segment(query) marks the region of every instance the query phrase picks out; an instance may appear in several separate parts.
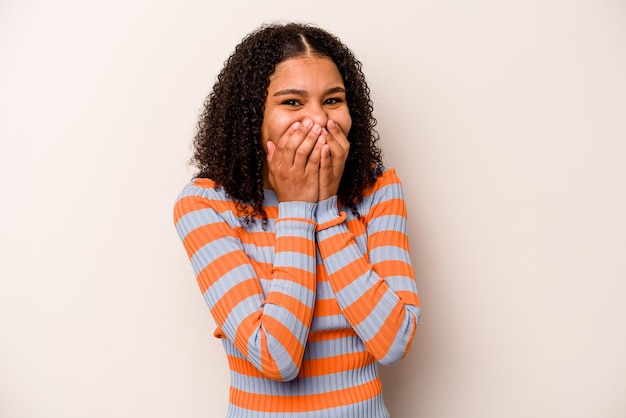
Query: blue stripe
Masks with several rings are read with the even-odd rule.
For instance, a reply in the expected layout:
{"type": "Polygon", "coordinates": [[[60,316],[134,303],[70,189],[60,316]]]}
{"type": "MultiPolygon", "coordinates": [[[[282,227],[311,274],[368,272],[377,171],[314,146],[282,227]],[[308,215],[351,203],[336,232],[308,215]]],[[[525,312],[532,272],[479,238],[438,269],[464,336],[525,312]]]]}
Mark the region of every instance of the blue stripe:
{"type": "Polygon", "coordinates": [[[213,210],[205,209],[199,209],[187,213],[179,218],[178,222],[176,224],[176,228],[181,239],[183,239],[192,231],[201,226],[223,222],[223,219],[216,215],[213,210]]]}
{"type": "Polygon", "coordinates": [[[371,233],[378,233],[386,231],[395,231],[405,233],[407,226],[407,221],[405,217],[398,215],[386,215],[384,216],[380,216],[373,219],[370,222],[367,226],[367,230],[371,233]]]}
{"type": "Polygon", "coordinates": [[[311,331],[321,331],[336,330],[345,329],[350,327],[350,325],[346,318],[343,314],[335,314],[337,315],[319,316],[314,316],[311,326],[311,331]]]}
{"type": "Polygon", "coordinates": [[[372,264],[379,262],[386,261],[400,261],[409,264],[411,263],[410,254],[405,250],[399,247],[393,246],[381,246],[371,250],[369,254],[370,256],[370,260],[372,264]]]}
{"type": "Polygon", "coordinates": [[[218,258],[241,249],[237,244],[236,246],[236,241],[229,237],[221,237],[202,246],[195,252],[191,258],[192,265],[196,274],[198,274],[212,262],[218,258]]]}
{"type": "Polygon", "coordinates": [[[309,341],[305,352],[304,359],[309,360],[313,360],[354,353],[366,353],[365,343],[356,335],[354,336],[339,337],[332,340],[316,341],[309,341]]]}
{"type": "Polygon", "coordinates": [[[372,276],[372,280],[377,280],[377,276],[369,271],[355,279],[348,285],[342,289],[337,293],[337,298],[341,306],[345,308],[351,305],[356,301],[368,290],[373,286],[370,284],[365,284],[364,281],[368,280],[368,276],[372,276]]]}
{"type": "Polygon", "coordinates": [[[309,289],[297,282],[288,280],[278,279],[273,279],[269,281],[271,285],[269,290],[273,292],[278,292],[293,296],[299,295],[298,300],[310,306],[315,298],[315,293],[309,289]]]}
{"type": "Polygon", "coordinates": [[[282,251],[275,254],[275,264],[284,267],[295,267],[301,269],[305,269],[313,274],[315,265],[315,261],[314,257],[298,252],[282,251]]]}
{"type": "Polygon", "coordinates": [[[404,276],[388,276],[383,279],[394,291],[408,291],[417,292],[416,284],[414,280],[408,277],[404,276]]]}
{"type": "Polygon", "coordinates": [[[330,282],[326,281],[322,282],[317,281],[317,292],[316,299],[321,300],[334,299],[335,295],[332,289],[330,282]]]}
{"type": "Polygon", "coordinates": [[[253,269],[248,265],[239,265],[212,283],[208,289],[204,293],[205,300],[209,303],[209,307],[212,308],[216,302],[222,298],[233,286],[235,284],[240,283],[249,278],[254,278],[255,274],[253,269]]]}
{"type": "Polygon", "coordinates": [[[315,224],[307,222],[294,220],[285,220],[277,223],[276,234],[276,238],[289,237],[298,237],[308,239],[314,239],[315,224]]]}

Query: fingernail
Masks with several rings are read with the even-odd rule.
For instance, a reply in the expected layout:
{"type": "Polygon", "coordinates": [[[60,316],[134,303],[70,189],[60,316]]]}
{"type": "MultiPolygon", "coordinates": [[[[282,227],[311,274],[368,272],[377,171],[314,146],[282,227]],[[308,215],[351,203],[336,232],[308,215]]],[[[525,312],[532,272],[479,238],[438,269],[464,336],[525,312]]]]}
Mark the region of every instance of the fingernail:
{"type": "Polygon", "coordinates": [[[299,128],[300,124],[300,122],[295,122],[292,126],[292,127],[294,130],[299,128]]]}
{"type": "Polygon", "coordinates": [[[315,124],[312,129],[312,132],[314,133],[318,133],[322,130],[321,129],[320,125],[315,124]]]}
{"type": "Polygon", "coordinates": [[[310,127],[313,123],[310,119],[305,119],[307,120],[304,120],[303,124],[306,128],[310,127]]]}

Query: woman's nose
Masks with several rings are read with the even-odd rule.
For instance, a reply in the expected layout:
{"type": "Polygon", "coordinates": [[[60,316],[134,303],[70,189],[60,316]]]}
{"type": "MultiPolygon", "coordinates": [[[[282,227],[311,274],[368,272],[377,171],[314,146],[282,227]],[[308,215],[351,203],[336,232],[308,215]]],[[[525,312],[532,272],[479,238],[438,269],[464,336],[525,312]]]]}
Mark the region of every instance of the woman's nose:
{"type": "Polygon", "coordinates": [[[323,107],[318,105],[315,105],[310,108],[307,116],[316,124],[320,125],[320,126],[325,128],[328,120],[328,116],[326,111],[323,107]]]}

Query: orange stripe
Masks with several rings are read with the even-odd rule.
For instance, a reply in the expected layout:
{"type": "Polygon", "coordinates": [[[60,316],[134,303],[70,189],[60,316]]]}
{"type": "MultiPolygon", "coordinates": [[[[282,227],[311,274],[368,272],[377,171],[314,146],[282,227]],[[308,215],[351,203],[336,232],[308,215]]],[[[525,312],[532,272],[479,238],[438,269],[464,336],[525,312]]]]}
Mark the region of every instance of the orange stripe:
{"type": "Polygon", "coordinates": [[[342,233],[327,238],[323,240],[323,244],[319,246],[322,252],[323,250],[322,255],[326,256],[338,253],[349,245],[353,243],[351,235],[348,233],[342,233]]]}
{"type": "Polygon", "coordinates": [[[348,371],[353,371],[366,366],[374,362],[375,361],[374,357],[365,352],[353,352],[345,354],[339,355],[320,359],[306,360],[303,362],[301,372],[298,377],[308,377],[321,376],[348,371]]]}
{"type": "Polygon", "coordinates": [[[190,212],[204,208],[209,206],[205,203],[207,201],[205,198],[203,203],[200,203],[203,199],[195,195],[183,197],[175,202],[173,215],[175,224],[179,221],[181,217],[190,212]]]}
{"type": "Polygon", "coordinates": [[[389,260],[376,263],[373,265],[373,269],[382,277],[395,276],[404,276],[413,279],[413,270],[409,264],[401,261],[395,260],[389,260]]]}
{"type": "Polygon", "coordinates": [[[229,355],[226,357],[228,358],[229,368],[232,371],[249,376],[260,378],[268,378],[257,369],[246,359],[245,359],[229,355]]]}
{"type": "Polygon", "coordinates": [[[247,231],[242,228],[239,232],[238,237],[242,243],[246,244],[250,244],[261,247],[264,246],[272,247],[275,246],[275,235],[273,232],[265,231],[247,231]]]}
{"type": "Polygon", "coordinates": [[[206,178],[197,178],[194,182],[193,184],[204,188],[212,189],[216,188],[216,184],[213,180],[206,178]]]}
{"type": "Polygon", "coordinates": [[[264,209],[269,219],[274,219],[278,218],[278,207],[276,206],[264,206],[264,209]]]}
{"type": "MultiPolygon", "coordinates": [[[[236,266],[243,264],[243,262],[239,261],[236,255],[229,253],[217,258],[214,260],[199,272],[196,278],[202,293],[206,292],[211,285],[212,285],[223,276],[229,272],[236,266]]],[[[260,291],[261,291],[260,283],[257,283],[254,287],[260,291]]],[[[239,280],[246,280],[248,279],[242,278],[239,280]]]]}
{"type": "Polygon", "coordinates": [[[331,392],[319,393],[307,395],[293,396],[285,396],[254,394],[231,387],[230,392],[230,402],[244,409],[257,411],[288,412],[308,412],[338,407],[362,402],[372,398],[380,394],[382,389],[380,380],[377,378],[369,382],[356,386],[331,392]]]}
{"type": "Polygon", "coordinates": [[[183,240],[183,244],[190,258],[202,247],[207,244],[221,238],[232,236],[232,229],[224,223],[220,222],[218,223],[213,223],[200,226],[189,232],[183,240]]]}
{"type": "Polygon", "coordinates": [[[387,230],[374,233],[368,237],[368,246],[370,250],[380,247],[388,245],[392,242],[395,247],[398,247],[408,251],[408,241],[407,236],[403,233],[398,231],[392,230],[387,230]]]}
{"type": "Polygon", "coordinates": [[[327,282],[329,279],[328,274],[323,264],[317,264],[316,268],[317,278],[317,282],[327,282]]]}
{"type": "Polygon", "coordinates": [[[271,271],[273,267],[274,266],[270,263],[261,262],[256,260],[249,260],[250,264],[252,265],[255,272],[258,278],[270,279],[271,277],[271,271]]]}
{"type": "Polygon", "coordinates": [[[317,342],[322,341],[333,340],[348,337],[357,336],[356,332],[351,328],[347,328],[345,329],[337,329],[321,331],[314,331],[309,333],[308,342],[317,342]]]}
{"type": "Polygon", "coordinates": [[[354,281],[357,277],[359,277],[364,274],[368,271],[370,267],[368,263],[364,263],[362,259],[356,259],[351,262],[345,266],[341,268],[332,275],[331,282],[333,286],[333,290],[337,293],[344,288],[354,281]]]}
{"type": "Polygon", "coordinates": [[[198,210],[211,208],[218,212],[222,212],[230,210],[236,213],[236,206],[231,202],[227,202],[220,200],[215,200],[197,195],[188,195],[176,201],[174,208],[174,219],[177,223],[179,219],[186,214],[198,210]]]}
{"type": "Polygon", "coordinates": [[[317,299],[315,303],[314,316],[318,317],[325,316],[329,316],[336,315],[341,313],[341,309],[335,298],[330,299],[317,299]]]}
{"type": "Polygon", "coordinates": [[[355,237],[355,238],[360,236],[364,234],[366,230],[366,227],[364,218],[357,218],[346,221],[346,225],[355,237]]]}
{"type": "Polygon", "coordinates": [[[406,209],[405,202],[397,197],[393,199],[388,199],[374,205],[370,209],[368,213],[368,217],[383,215],[397,215],[402,217],[406,217],[406,209]]]}

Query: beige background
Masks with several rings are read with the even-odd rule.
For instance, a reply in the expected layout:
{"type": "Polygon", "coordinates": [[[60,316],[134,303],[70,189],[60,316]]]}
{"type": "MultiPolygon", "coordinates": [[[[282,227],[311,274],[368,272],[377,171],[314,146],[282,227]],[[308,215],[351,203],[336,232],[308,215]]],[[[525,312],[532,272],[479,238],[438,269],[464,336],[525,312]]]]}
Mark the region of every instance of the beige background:
{"type": "Polygon", "coordinates": [[[243,35],[264,21],[291,19],[316,22],[340,36],[361,59],[371,87],[387,164],[396,167],[406,187],[413,255],[423,304],[423,320],[408,358],[383,372],[386,398],[394,418],[512,418],[521,417],[616,418],[626,416],[626,157],[626,3],[618,0],[522,1],[415,1],[215,2],[198,0],[124,1],[53,1],[3,0],[0,4],[0,416],[8,418],[131,417],[224,417],[229,379],[221,344],[211,336],[214,327],[172,223],[172,202],[192,172],[186,165],[198,112],[224,61],[243,35]]]}

